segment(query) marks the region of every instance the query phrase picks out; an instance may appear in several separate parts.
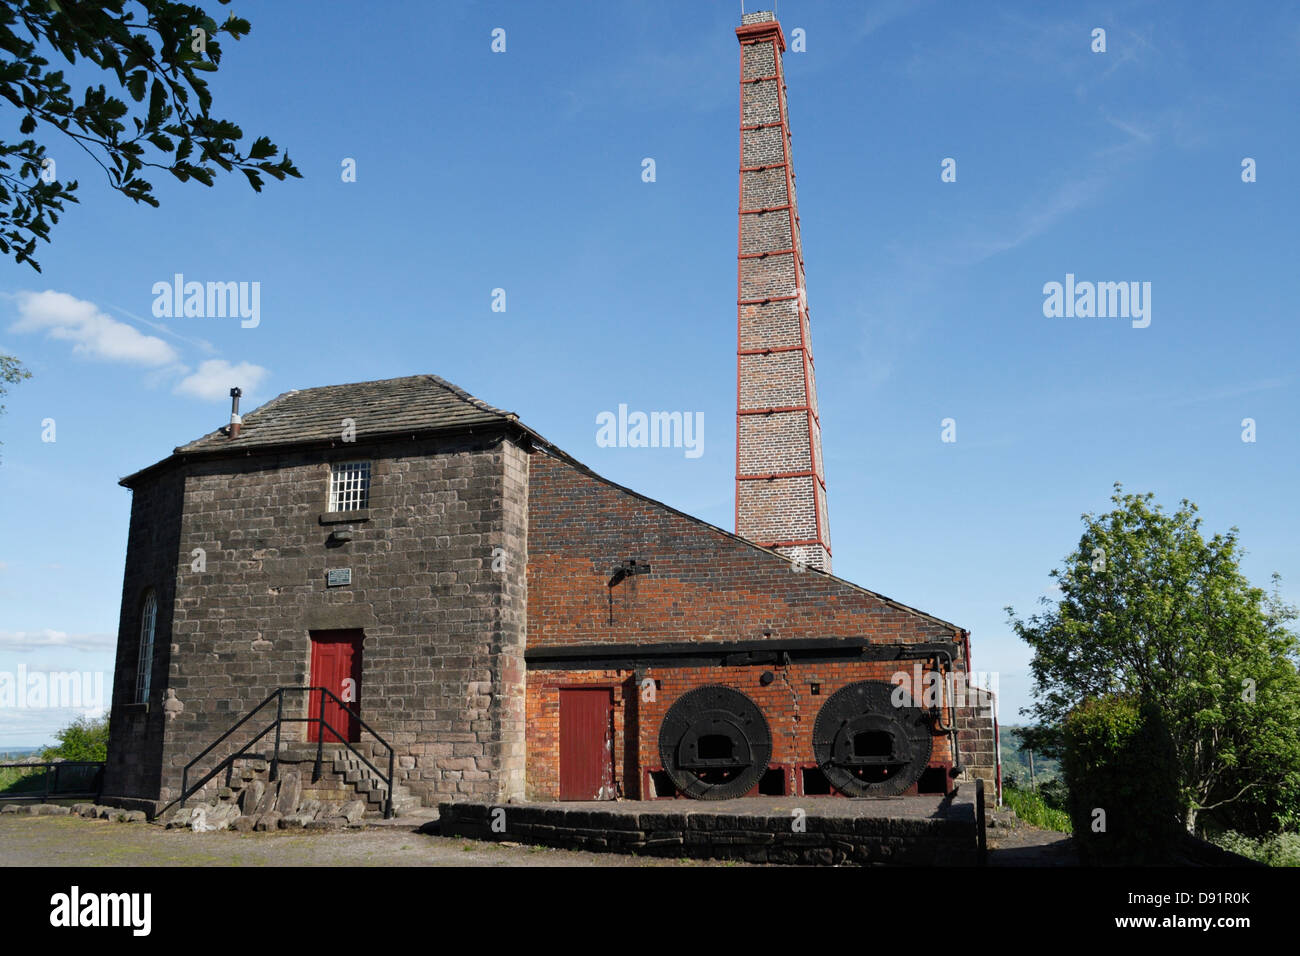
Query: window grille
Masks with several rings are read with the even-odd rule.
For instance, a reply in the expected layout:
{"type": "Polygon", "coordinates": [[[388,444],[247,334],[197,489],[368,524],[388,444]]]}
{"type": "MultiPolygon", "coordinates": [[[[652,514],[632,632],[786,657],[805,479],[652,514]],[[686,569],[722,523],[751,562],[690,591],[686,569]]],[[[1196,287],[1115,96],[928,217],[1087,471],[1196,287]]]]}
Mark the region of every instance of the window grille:
{"type": "Polygon", "coordinates": [[[367,509],[370,479],[370,462],[349,462],[333,465],[331,472],[329,511],[334,512],[367,509]]]}
{"type": "Polygon", "coordinates": [[[137,679],[135,701],[139,703],[147,703],[149,699],[152,671],[157,604],[156,593],[151,589],[146,596],[143,606],[142,613],[137,670],[137,679]]]}

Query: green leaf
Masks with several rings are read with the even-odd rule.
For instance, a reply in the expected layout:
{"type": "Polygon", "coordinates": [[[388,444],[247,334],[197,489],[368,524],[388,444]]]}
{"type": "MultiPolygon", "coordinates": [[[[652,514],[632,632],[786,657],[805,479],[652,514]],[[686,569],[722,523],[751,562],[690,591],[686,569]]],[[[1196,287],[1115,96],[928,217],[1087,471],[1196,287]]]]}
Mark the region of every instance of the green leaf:
{"type": "Polygon", "coordinates": [[[166,118],[168,112],[167,105],[167,92],[163,83],[158,78],[153,79],[151,90],[147,124],[151,127],[160,126],[166,118]]]}
{"type": "Polygon", "coordinates": [[[274,156],[277,152],[277,148],[268,137],[263,136],[256,139],[249,149],[248,158],[253,159],[266,159],[274,156]]]}

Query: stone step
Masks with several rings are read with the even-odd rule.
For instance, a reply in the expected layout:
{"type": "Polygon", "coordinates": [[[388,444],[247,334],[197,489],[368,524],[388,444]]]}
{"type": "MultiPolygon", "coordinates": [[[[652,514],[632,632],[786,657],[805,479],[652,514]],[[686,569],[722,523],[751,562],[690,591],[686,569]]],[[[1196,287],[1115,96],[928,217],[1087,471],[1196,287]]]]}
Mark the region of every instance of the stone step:
{"type": "MultiPolygon", "coordinates": [[[[382,817],[389,789],[378,774],[357,755],[338,743],[326,743],[322,749],[322,774],[331,774],[365,804],[367,817],[382,817]]],[[[244,790],[255,780],[271,786],[268,779],[271,762],[269,753],[250,753],[231,759],[227,771],[212,783],[217,784],[216,799],[221,804],[238,803],[244,790]]],[[[304,787],[308,784],[317,754],[317,745],[298,742],[280,746],[280,778],[290,771],[300,774],[304,787]],[[300,764],[292,768],[286,764],[300,764]]],[[[394,789],[393,806],[395,815],[424,809],[420,799],[398,782],[394,789]]],[[[382,748],[373,748],[384,751],[377,757],[370,757],[370,746],[355,745],[377,767],[387,768],[388,751],[382,748]]]]}

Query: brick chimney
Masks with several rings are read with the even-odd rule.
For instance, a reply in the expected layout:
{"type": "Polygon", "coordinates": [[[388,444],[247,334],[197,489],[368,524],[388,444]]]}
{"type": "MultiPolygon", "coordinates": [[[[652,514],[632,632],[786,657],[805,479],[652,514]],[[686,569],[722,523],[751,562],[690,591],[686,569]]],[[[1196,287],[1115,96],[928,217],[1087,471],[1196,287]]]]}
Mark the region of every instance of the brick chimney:
{"type": "Polygon", "coordinates": [[[741,47],[741,127],[738,268],[738,391],[736,533],[813,567],[831,571],[831,553],[817,400],[782,60],[786,40],[772,12],[745,13],[736,31],[741,47]]]}

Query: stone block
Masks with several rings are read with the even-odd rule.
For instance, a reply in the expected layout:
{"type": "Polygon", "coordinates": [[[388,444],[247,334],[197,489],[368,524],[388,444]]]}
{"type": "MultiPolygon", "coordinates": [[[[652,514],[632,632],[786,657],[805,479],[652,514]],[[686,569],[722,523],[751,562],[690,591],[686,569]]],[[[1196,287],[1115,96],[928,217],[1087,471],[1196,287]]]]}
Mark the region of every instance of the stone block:
{"type": "Polygon", "coordinates": [[[286,815],[295,813],[298,808],[301,792],[301,776],[295,771],[286,771],[281,776],[279,782],[279,791],[274,809],[280,813],[286,815]]]}
{"type": "Polygon", "coordinates": [[[241,811],[244,815],[254,815],[258,809],[265,794],[265,783],[259,779],[254,778],[250,780],[239,796],[239,804],[241,811]]]}

